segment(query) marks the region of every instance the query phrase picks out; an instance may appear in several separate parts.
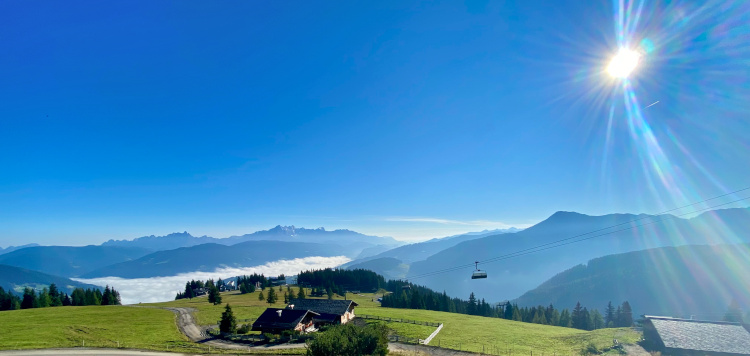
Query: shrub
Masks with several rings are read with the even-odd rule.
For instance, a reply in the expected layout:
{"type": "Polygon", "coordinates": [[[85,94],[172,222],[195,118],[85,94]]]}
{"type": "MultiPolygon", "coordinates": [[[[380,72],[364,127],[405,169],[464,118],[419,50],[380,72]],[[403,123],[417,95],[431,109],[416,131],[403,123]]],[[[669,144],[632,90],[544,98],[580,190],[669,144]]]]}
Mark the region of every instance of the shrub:
{"type": "Polygon", "coordinates": [[[338,356],[361,355],[374,355],[383,356],[388,354],[388,347],[387,330],[384,325],[370,325],[363,327],[359,327],[352,324],[336,325],[325,332],[319,332],[313,339],[308,342],[307,356],[338,356]]]}
{"type": "Polygon", "coordinates": [[[250,331],[251,331],[252,326],[249,324],[243,324],[237,329],[237,333],[240,334],[246,334],[250,331]]]}

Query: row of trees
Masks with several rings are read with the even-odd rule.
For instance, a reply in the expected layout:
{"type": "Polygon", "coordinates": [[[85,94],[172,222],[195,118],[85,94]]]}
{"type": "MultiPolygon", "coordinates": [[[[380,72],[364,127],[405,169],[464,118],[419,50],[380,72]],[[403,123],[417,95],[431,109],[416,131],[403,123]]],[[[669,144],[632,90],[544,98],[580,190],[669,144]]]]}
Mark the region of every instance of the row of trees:
{"type": "MultiPolygon", "coordinates": [[[[227,289],[228,286],[226,282],[220,278],[216,281],[209,279],[205,281],[196,280],[192,280],[186,283],[184,291],[177,293],[175,300],[187,298],[191,299],[200,295],[199,291],[202,290],[209,294],[209,302],[216,304],[221,303],[220,296],[217,303],[215,296],[217,296],[220,290],[227,289]]],[[[237,288],[243,294],[255,292],[257,283],[263,288],[272,286],[271,279],[261,274],[244,275],[236,277],[237,288]]],[[[284,279],[284,275],[280,275],[278,279],[284,279]]]]}
{"type": "Polygon", "coordinates": [[[299,274],[297,280],[298,284],[317,288],[325,291],[329,291],[341,295],[347,290],[375,291],[385,286],[386,284],[384,277],[368,270],[358,269],[351,270],[343,269],[336,269],[326,268],[328,269],[306,271],[299,274]]]}
{"type": "Polygon", "coordinates": [[[62,306],[110,305],[121,305],[120,293],[106,285],[104,292],[98,289],[91,289],[75,288],[70,296],[60,291],[54,283],[49,288],[45,287],[38,293],[34,288],[26,287],[22,296],[18,297],[10,291],[6,292],[0,286],[0,310],[8,310],[40,308],[62,306]]]}
{"type": "Polygon", "coordinates": [[[559,310],[553,306],[521,307],[509,303],[492,305],[483,299],[477,299],[475,295],[471,293],[468,300],[448,297],[445,292],[438,293],[426,287],[409,284],[405,282],[389,280],[385,288],[393,293],[383,296],[381,304],[384,307],[418,309],[423,309],[499,318],[532,323],[569,327],[585,330],[591,330],[609,327],[631,326],[633,324],[632,309],[627,301],[615,308],[609,303],[603,316],[596,308],[590,310],[578,303],[572,311],[567,309],[559,310]]]}

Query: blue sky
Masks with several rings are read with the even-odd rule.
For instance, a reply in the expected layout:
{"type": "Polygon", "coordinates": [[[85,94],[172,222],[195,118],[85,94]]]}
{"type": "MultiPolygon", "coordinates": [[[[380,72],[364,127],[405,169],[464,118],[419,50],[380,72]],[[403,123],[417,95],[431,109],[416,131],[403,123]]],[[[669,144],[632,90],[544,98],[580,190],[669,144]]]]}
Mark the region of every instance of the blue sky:
{"type": "Polygon", "coordinates": [[[534,224],[560,209],[591,214],[657,212],[749,185],[748,123],[750,88],[747,62],[750,58],[749,4],[741,2],[645,1],[637,24],[632,14],[627,46],[643,48],[645,60],[633,75],[630,90],[639,100],[636,115],[623,100],[623,84],[602,74],[610,57],[618,51],[616,10],[610,2],[559,1],[458,2],[160,1],[108,2],[84,1],[5,1],[0,4],[0,167],[0,246],[30,243],[77,245],[179,231],[222,237],[283,225],[350,229],[412,241],[463,232],[534,224]]]}

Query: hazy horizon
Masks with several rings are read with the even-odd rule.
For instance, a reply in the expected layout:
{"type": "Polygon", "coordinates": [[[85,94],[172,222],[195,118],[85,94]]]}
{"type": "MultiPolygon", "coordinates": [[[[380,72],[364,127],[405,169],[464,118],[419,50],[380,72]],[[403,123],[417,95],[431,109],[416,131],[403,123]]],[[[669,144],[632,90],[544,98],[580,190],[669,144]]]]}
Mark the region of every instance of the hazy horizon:
{"type": "Polygon", "coordinates": [[[681,1],[649,4],[633,18],[609,2],[588,4],[567,0],[553,3],[514,1],[324,3],[302,2],[139,2],[137,6],[114,2],[3,2],[0,6],[4,55],[0,57],[0,121],[0,167],[0,245],[40,244],[77,245],[189,230],[196,235],[223,236],[252,232],[280,224],[343,229],[413,241],[488,229],[531,226],[559,210],[601,215],[617,212],[656,213],[747,187],[750,126],[750,88],[744,81],[750,49],[742,24],[747,3],[710,1],[704,4],[681,1]],[[638,60],[624,77],[608,69],[623,50],[638,60]]]}

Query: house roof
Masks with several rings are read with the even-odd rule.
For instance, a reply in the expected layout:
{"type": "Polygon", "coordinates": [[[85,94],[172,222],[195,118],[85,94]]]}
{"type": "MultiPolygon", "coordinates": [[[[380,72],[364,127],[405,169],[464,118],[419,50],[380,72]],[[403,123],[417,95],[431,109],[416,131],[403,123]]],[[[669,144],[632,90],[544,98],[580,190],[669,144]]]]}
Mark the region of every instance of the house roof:
{"type": "Polygon", "coordinates": [[[293,299],[289,301],[288,308],[295,310],[310,310],[319,314],[327,314],[344,315],[348,310],[350,306],[358,306],[358,304],[351,300],[339,300],[317,299],[293,299]]]}
{"type": "Polygon", "coordinates": [[[703,321],[651,316],[645,316],[653,325],[663,342],[666,348],[702,351],[746,355],[750,355],[750,332],[746,327],[739,323],[703,321]]]}
{"type": "Polygon", "coordinates": [[[254,330],[267,329],[292,329],[298,325],[309,313],[316,317],[318,314],[308,310],[297,310],[273,308],[267,308],[256,320],[253,324],[252,329],[254,330]]]}

